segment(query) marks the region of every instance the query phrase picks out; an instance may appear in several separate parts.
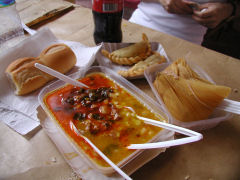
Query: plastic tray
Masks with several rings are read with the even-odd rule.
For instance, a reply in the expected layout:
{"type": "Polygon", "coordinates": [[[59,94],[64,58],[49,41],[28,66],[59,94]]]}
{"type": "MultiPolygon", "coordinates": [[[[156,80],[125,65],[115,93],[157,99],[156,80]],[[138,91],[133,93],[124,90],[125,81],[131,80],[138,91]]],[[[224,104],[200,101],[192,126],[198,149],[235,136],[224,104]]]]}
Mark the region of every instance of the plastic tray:
{"type": "MultiPolygon", "coordinates": [[[[155,96],[162,107],[169,116],[170,117],[170,121],[171,123],[176,125],[194,130],[203,130],[215,127],[218,124],[222,121],[232,118],[232,114],[221,110],[215,110],[212,114],[208,119],[200,120],[192,122],[183,122],[179,121],[172,117],[162,100],[154,86],[153,83],[156,77],[157,73],[163,71],[166,67],[170,65],[172,63],[162,63],[164,64],[157,65],[150,67],[145,70],[144,75],[148,82],[155,96]]],[[[201,77],[215,84],[215,82],[200,68],[194,64],[190,62],[187,62],[190,67],[201,77]]]]}
{"type": "MultiPolygon", "coordinates": [[[[87,74],[94,72],[101,72],[111,79],[120,86],[124,88],[134,96],[141,102],[143,103],[151,110],[155,113],[161,115],[168,123],[168,115],[164,113],[164,111],[158,103],[153,100],[132,84],[128,81],[117,74],[113,71],[108,68],[99,66],[93,66],[89,68],[78,72],[71,75],[70,76],[75,79],[83,77],[87,74]]],[[[60,87],[64,86],[65,83],[61,81],[58,81],[44,88],[40,93],[38,98],[41,105],[44,110],[52,121],[58,128],[61,133],[69,142],[75,150],[89,166],[99,171],[104,174],[111,174],[116,171],[111,167],[102,167],[97,164],[83,152],[79,146],[67,135],[57,122],[52,116],[45,104],[44,105],[43,99],[46,94],[60,87]]],[[[170,131],[163,129],[149,142],[160,141],[158,140],[164,141],[168,140],[173,139],[174,133],[170,131]]],[[[136,151],[116,165],[120,166],[118,167],[123,167],[130,163],[133,160],[140,156],[145,150],[136,150],[136,151]]],[[[159,149],[159,153],[165,150],[163,149],[159,149]]],[[[140,166],[137,164],[133,165],[136,166],[140,166]]],[[[133,167],[133,169],[137,169],[135,168],[133,167]]]]}
{"type": "MultiPolygon", "coordinates": [[[[119,65],[115,63],[114,63],[110,60],[104,56],[102,54],[100,49],[97,54],[97,61],[101,67],[102,66],[103,66],[111,68],[112,70],[116,72],[120,70],[128,70],[128,69],[133,66],[119,65]]],[[[101,49],[104,49],[110,52],[112,52],[118,49],[129,46],[130,45],[134,43],[103,43],[101,49]]],[[[161,44],[160,44],[156,42],[150,42],[152,51],[156,51],[157,52],[166,58],[167,62],[171,62],[170,61],[164,49],[161,44]]],[[[144,75],[140,75],[142,76],[131,77],[133,78],[127,78],[130,79],[135,79],[144,78],[144,75]]]]}

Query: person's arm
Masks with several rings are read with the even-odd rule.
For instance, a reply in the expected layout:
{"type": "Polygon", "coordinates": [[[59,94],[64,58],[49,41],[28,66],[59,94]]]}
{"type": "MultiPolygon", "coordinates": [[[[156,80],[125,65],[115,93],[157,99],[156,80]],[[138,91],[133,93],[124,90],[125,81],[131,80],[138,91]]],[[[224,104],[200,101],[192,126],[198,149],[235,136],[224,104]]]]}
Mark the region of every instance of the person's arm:
{"type": "Polygon", "coordinates": [[[193,12],[192,8],[184,1],[182,0],[141,0],[144,2],[156,2],[160,3],[167,12],[175,14],[192,14],[193,12]]]}
{"type": "Polygon", "coordinates": [[[204,26],[205,26],[212,29],[213,28],[214,28],[218,25],[224,20],[233,15],[237,15],[238,14],[239,16],[239,3],[237,4],[238,3],[233,4],[229,2],[224,3],[218,2],[214,2],[216,3],[207,3],[199,5],[197,9],[193,11],[193,19],[204,26]],[[234,14],[233,13],[234,10],[234,14]]]}

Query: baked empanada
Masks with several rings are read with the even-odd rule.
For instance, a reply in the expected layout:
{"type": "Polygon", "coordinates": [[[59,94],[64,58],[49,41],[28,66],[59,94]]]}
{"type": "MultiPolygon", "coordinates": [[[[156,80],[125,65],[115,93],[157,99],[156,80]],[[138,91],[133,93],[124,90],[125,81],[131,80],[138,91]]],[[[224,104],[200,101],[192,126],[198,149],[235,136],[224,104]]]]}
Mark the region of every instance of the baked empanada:
{"type": "Polygon", "coordinates": [[[122,65],[131,65],[136,63],[147,58],[148,57],[152,54],[151,45],[148,40],[147,36],[143,32],[142,37],[143,40],[139,42],[123,48],[116,50],[112,52],[111,53],[106,50],[102,49],[101,51],[104,56],[108,58],[113,62],[122,65]]]}
{"type": "Polygon", "coordinates": [[[146,59],[135,64],[134,66],[127,70],[122,70],[118,71],[118,74],[122,75],[124,77],[128,78],[133,77],[140,76],[144,74],[144,70],[148,67],[156,64],[160,64],[167,61],[166,60],[165,57],[160,55],[159,53],[155,52],[154,53],[154,54],[150,56],[146,59]]]}

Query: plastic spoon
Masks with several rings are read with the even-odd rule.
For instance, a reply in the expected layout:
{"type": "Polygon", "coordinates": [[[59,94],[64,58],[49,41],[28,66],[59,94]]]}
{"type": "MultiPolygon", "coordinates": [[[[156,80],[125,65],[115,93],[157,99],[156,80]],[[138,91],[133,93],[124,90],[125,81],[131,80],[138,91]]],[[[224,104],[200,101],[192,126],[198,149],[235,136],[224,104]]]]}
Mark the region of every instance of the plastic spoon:
{"type": "Polygon", "coordinates": [[[162,122],[155,120],[143,117],[136,114],[134,109],[130,107],[125,107],[134,113],[138,119],[143,120],[145,123],[160,127],[177,132],[185,135],[189,136],[189,137],[178,139],[168,141],[152,143],[138,144],[132,144],[127,147],[129,149],[148,149],[159,148],[175,146],[189,143],[201,140],[203,138],[202,134],[199,133],[188,129],[177,126],[167,123],[162,122]]]}
{"type": "Polygon", "coordinates": [[[98,154],[110,165],[125,179],[127,180],[131,180],[131,178],[125,173],[115,164],[106,156],[91,142],[88,138],[81,134],[73,123],[74,122],[70,121],[70,126],[75,133],[83,138],[84,138],[84,139],[98,154]]]}
{"type": "Polygon", "coordinates": [[[35,63],[35,67],[46,73],[51,75],[67,83],[74,85],[74,86],[83,87],[89,88],[88,86],[80,82],[65,75],[48,67],[44,65],[37,63],[35,63]]]}

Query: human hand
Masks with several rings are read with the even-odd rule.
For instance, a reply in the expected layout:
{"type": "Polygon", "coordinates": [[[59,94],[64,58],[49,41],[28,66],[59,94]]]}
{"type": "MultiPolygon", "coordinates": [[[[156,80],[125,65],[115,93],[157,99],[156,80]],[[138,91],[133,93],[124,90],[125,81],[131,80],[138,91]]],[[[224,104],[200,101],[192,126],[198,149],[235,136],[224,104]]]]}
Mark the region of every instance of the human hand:
{"type": "Polygon", "coordinates": [[[193,12],[192,8],[188,5],[188,3],[182,0],[159,0],[160,4],[161,3],[165,10],[169,12],[169,13],[178,14],[192,14],[193,12]]]}
{"type": "Polygon", "coordinates": [[[207,27],[210,28],[214,28],[219,24],[225,19],[230,16],[233,10],[233,8],[231,4],[227,3],[216,2],[214,3],[208,3],[200,4],[197,9],[196,8],[193,12],[192,18],[202,25],[207,27]]]}

